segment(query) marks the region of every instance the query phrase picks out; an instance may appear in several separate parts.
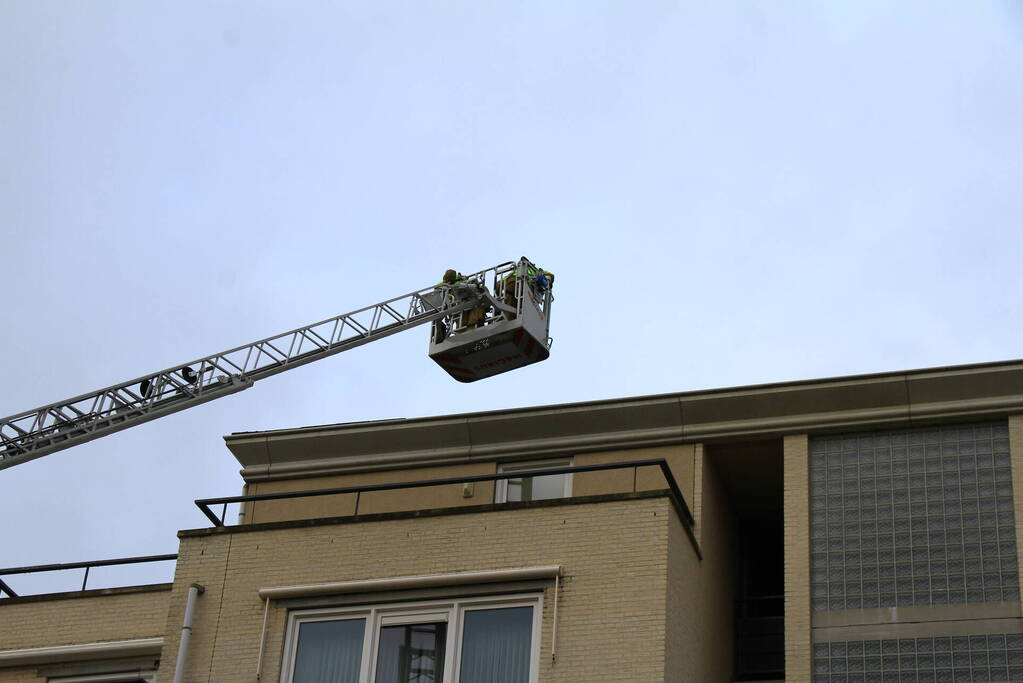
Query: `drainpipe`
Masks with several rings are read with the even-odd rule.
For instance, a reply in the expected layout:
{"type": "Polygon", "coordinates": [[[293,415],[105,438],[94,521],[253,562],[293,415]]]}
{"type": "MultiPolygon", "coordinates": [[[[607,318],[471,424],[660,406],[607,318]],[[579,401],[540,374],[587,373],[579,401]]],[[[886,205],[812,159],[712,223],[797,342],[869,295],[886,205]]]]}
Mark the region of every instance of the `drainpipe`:
{"type": "MultiPolygon", "coordinates": [[[[246,511],[246,507],[249,503],[244,502],[240,504],[237,520],[237,525],[243,525],[245,522],[246,511]]],[[[241,496],[245,496],[248,495],[248,484],[246,481],[243,485],[241,496]]]]}
{"type": "Polygon", "coordinates": [[[198,595],[204,592],[204,587],[198,584],[193,583],[189,588],[185,610],[177,659],[174,676],[173,683],[181,683],[184,676],[184,666],[187,658],[192,627],[192,622],[198,595]]]}

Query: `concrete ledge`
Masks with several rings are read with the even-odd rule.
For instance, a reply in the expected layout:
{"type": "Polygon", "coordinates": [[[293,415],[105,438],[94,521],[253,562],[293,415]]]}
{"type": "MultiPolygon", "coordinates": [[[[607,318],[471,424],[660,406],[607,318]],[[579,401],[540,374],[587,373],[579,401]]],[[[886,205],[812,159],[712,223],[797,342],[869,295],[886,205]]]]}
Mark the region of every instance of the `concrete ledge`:
{"type": "Polygon", "coordinates": [[[968,636],[982,634],[1012,634],[1023,633],[1023,618],[1002,618],[1000,619],[980,619],[869,625],[819,628],[812,629],[813,643],[931,637],[944,636],[968,636]]]}
{"type": "Polygon", "coordinates": [[[817,612],[813,614],[813,627],[818,628],[922,622],[1014,618],[1021,617],[1021,602],[1015,602],[958,604],[952,605],[913,606],[852,610],[817,612]]]}
{"type": "Polygon", "coordinates": [[[86,598],[92,598],[139,593],[171,591],[173,583],[161,583],[87,590],[83,591],[74,591],[28,595],[13,597],[7,597],[0,599],[0,610],[6,605],[21,604],[35,602],[51,601],[86,598]]]}

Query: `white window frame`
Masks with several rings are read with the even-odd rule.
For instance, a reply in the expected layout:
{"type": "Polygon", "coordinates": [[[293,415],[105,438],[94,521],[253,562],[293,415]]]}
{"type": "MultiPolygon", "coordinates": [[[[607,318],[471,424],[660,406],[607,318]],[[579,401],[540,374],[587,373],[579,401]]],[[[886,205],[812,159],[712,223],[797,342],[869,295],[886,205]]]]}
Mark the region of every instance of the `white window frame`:
{"type": "MultiPolygon", "coordinates": [[[[511,462],[500,464],[498,468],[498,473],[508,473],[520,470],[535,470],[571,467],[573,463],[572,458],[564,458],[555,460],[521,461],[511,462]]],[[[495,492],[495,503],[506,503],[508,492],[508,478],[496,481],[495,492]]],[[[564,491],[562,497],[566,498],[572,496],[572,486],[573,472],[562,475],[565,479],[564,491]]]]}
{"type": "Polygon", "coordinates": [[[444,673],[439,683],[455,683],[459,680],[464,616],[466,612],[485,609],[532,607],[533,613],[531,636],[529,683],[538,683],[543,596],[540,592],[502,596],[492,596],[440,601],[423,601],[404,603],[389,603],[349,608],[339,608],[296,610],[289,613],[283,655],[280,683],[290,683],[293,679],[299,629],[302,623],[354,619],[365,619],[362,661],[359,683],[375,683],[380,630],[382,626],[405,624],[446,622],[448,626],[445,636],[444,673]]]}

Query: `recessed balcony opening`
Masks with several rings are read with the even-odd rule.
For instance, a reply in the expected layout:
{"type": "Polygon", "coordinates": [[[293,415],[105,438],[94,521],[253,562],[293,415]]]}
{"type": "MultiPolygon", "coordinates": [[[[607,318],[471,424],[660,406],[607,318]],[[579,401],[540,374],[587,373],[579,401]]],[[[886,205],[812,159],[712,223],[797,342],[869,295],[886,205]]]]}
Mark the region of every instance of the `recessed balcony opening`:
{"type": "Polygon", "coordinates": [[[734,681],[780,680],[784,678],[784,589],[783,502],[783,462],[781,440],[718,445],[709,450],[729,494],[734,520],[735,581],[734,590],[734,681]]]}

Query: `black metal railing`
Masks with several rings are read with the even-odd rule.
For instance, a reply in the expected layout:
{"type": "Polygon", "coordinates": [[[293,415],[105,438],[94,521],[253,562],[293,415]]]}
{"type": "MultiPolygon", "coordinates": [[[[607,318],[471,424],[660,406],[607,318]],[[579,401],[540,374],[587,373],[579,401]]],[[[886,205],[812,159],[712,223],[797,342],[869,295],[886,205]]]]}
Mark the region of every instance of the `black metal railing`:
{"type": "MultiPolygon", "coordinates": [[[[0,577],[11,575],[78,569],[84,569],[81,591],[86,590],[90,569],[96,567],[122,565],[177,560],[177,554],[165,554],[124,558],[57,564],[4,568],[0,568],[0,577]]],[[[5,594],[9,597],[19,597],[1,577],[0,579],[0,598],[5,594]]]]}
{"type": "Polygon", "coordinates": [[[528,470],[415,481],[321,489],[200,499],[194,501],[197,506],[216,528],[225,526],[227,505],[232,504],[331,495],[356,494],[355,516],[358,514],[358,502],[362,493],[504,480],[622,469],[638,469],[642,467],[660,467],[669,491],[669,496],[685,528],[698,552],[698,545],[693,534],[694,519],[665,458],[632,461],[528,470]],[[220,517],[213,512],[211,506],[223,505],[220,517]]]}
{"type": "Polygon", "coordinates": [[[740,681],[770,680],[784,678],[784,595],[748,596],[736,601],[735,628],[735,680],[740,681]]]}

